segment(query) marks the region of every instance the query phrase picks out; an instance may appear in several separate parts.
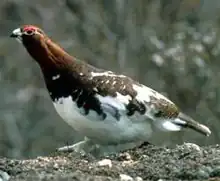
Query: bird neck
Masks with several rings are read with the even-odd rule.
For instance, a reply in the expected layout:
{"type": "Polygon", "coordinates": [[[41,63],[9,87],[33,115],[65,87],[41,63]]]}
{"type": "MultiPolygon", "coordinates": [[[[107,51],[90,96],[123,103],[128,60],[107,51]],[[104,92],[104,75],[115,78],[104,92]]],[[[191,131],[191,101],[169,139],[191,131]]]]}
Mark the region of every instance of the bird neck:
{"type": "Polygon", "coordinates": [[[27,50],[32,57],[40,66],[43,71],[46,71],[54,69],[54,70],[58,69],[57,70],[69,67],[70,66],[74,66],[74,64],[79,64],[79,61],[75,58],[70,55],[63,49],[58,45],[48,38],[46,38],[40,41],[25,42],[26,44],[26,46],[25,46],[27,50]]]}
{"type": "Polygon", "coordinates": [[[54,77],[55,76],[59,75],[63,79],[71,79],[72,82],[84,82],[89,80],[90,72],[95,71],[96,71],[96,68],[74,57],[73,57],[66,52],[58,45],[48,38],[44,38],[44,39],[36,41],[29,42],[25,47],[29,53],[33,58],[40,66],[46,82],[49,85],[54,77]]]}

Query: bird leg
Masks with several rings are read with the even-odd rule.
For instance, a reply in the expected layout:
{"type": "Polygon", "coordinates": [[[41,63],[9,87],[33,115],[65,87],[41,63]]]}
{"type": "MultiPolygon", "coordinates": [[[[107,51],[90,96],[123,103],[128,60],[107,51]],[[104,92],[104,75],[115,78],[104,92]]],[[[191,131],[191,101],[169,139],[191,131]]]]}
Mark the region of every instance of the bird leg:
{"type": "Polygon", "coordinates": [[[94,147],[94,144],[90,139],[86,138],[84,140],[76,143],[75,144],[62,147],[58,148],[57,151],[60,152],[69,152],[74,151],[79,153],[83,153],[88,152],[94,147]]]}

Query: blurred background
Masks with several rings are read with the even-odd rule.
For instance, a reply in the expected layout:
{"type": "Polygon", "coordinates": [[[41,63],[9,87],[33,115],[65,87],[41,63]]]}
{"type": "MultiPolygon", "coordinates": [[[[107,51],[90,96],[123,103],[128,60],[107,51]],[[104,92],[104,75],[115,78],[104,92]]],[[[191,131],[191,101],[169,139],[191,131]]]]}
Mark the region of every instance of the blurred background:
{"type": "Polygon", "coordinates": [[[28,158],[51,153],[57,148],[81,140],[82,136],[76,133],[60,119],[53,107],[45,87],[39,67],[31,58],[20,44],[9,38],[11,31],[23,24],[32,24],[40,26],[46,33],[67,50],[71,54],[83,59],[96,66],[125,74],[151,87],[167,96],[180,106],[182,110],[199,121],[209,126],[213,133],[208,139],[199,134],[189,131],[169,136],[166,142],[163,136],[159,135],[154,139],[165,144],[180,143],[184,141],[205,145],[216,144],[220,142],[220,43],[220,0],[214,0],[92,0],[31,0],[0,0],[0,7],[0,129],[0,155],[15,158],[28,158]]]}

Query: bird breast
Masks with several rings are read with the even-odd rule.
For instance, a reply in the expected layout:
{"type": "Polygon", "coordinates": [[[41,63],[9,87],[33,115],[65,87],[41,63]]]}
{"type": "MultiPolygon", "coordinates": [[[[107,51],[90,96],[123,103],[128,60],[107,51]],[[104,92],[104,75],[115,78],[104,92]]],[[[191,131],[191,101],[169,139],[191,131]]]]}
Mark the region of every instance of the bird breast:
{"type": "Polygon", "coordinates": [[[107,116],[103,121],[95,111],[91,110],[88,115],[84,115],[83,108],[79,108],[76,103],[72,99],[70,95],[69,97],[56,99],[53,103],[56,110],[63,120],[78,132],[85,136],[94,140],[94,142],[105,144],[114,143],[112,144],[118,143],[135,141],[139,141],[142,139],[147,139],[151,133],[151,126],[148,121],[134,121],[136,115],[133,115],[133,117],[129,117],[126,115],[121,116],[119,120],[115,119],[111,116],[107,116]]]}

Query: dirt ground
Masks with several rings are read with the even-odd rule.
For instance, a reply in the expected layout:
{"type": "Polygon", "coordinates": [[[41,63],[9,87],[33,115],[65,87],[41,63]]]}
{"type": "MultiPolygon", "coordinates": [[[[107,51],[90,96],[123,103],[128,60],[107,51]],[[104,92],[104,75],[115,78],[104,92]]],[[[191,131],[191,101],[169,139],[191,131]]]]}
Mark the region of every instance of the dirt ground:
{"type": "Polygon", "coordinates": [[[145,145],[135,149],[101,158],[95,158],[90,155],[81,155],[77,153],[63,153],[61,154],[56,152],[47,157],[39,157],[35,159],[25,160],[15,160],[4,158],[0,158],[0,174],[3,180],[42,180],[46,181],[55,180],[67,180],[90,181],[96,180],[97,181],[110,181],[112,180],[117,181],[119,180],[124,181],[161,180],[220,180],[220,147],[219,145],[204,147],[200,147],[196,145],[188,143],[185,144],[174,147],[176,148],[171,149],[149,145],[145,145]]]}

